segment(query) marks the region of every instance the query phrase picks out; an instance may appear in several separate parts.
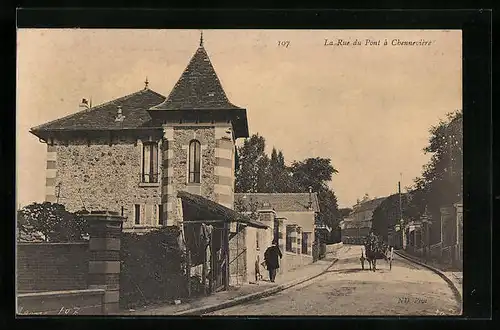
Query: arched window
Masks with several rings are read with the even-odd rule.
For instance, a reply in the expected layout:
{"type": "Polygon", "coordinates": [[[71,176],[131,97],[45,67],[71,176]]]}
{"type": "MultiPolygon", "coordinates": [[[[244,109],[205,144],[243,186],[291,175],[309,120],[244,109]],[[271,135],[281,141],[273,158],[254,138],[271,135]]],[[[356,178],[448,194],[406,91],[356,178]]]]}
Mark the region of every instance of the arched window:
{"type": "Polygon", "coordinates": [[[200,177],[201,177],[200,173],[201,151],[201,146],[199,141],[194,140],[189,143],[189,170],[188,183],[200,183],[200,177]]]}

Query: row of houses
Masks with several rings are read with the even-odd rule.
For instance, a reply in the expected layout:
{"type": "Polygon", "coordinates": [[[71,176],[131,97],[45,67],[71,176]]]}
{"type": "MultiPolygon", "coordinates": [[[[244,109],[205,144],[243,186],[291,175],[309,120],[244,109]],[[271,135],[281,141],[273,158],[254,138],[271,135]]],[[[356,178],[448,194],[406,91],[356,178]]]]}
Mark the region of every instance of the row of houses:
{"type": "MultiPolygon", "coordinates": [[[[393,228],[389,228],[387,239],[388,243],[398,249],[403,249],[410,253],[420,257],[434,258],[446,263],[461,266],[463,258],[463,206],[461,201],[452,205],[445,206],[440,209],[440,215],[433,218],[430,213],[426,211],[420,219],[404,222],[403,226],[398,224],[393,228]]],[[[386,197],[370,199],[365,198],[354,205],[351,213],[340,223],[342,242],[345,244],[362,244],[366,236],[368,236],[372,229],[373,213],[386,197]]]]}

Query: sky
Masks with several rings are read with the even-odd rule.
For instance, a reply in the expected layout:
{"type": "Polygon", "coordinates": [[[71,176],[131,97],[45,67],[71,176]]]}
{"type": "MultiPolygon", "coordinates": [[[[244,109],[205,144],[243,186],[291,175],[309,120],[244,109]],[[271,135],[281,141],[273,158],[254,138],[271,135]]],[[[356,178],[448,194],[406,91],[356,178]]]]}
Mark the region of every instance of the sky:
{"type": "MultiPolygon", "coordinates": [[[[258,133],[266,139],[268,153],[273,147],[282,150],[287,163],[311,157],[328,157],[338,172],[329,183],[337,196],[339,207],[350,207],[365,195],[380,197],[395,193],[400,179],[403,187],[411,185],[429,159],[422,150],[428,143],[430,129],[449,113],[462,107],[462,36],[459,30],[203,30],[204,45],[230,102],[247,110],[250,134],[258,133]],[[426,45],[398,45],[397,41],[426,41],[426,45]],[[357,38],[360,44],[352,45],[357,38]]],[[[147,76],[151,89],[167,97],[199,45],[200,30],[48,29],[17,29],[17,205],[21,206],[44,200],[45,184],[46,145],[28,131],[32,127],[77,112],[81,98],[92,99],[92,104],[97,105],[142,89],[147,76]]]]}

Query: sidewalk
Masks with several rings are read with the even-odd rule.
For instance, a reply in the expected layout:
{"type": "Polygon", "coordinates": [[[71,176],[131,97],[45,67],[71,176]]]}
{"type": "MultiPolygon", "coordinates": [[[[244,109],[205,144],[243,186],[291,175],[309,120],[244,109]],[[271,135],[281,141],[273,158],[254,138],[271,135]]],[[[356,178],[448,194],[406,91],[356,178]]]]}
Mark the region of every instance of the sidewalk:
{"type": "Polygon", "coordinates": [[[278,290],[281,287],[285,287],[299,281],[308,278],[314,277],[320,274],[330,267],[335,259],[334,254],[328,254],[325,259],[316,262],[290,271],[276,277],[275,283],[272,283],[267,280],[263,280],[256,284],[246,284],[239,287],[231,287],[229,291],[221,291],[208,296],[194,299],[182,303],[178,305],[170,304],[151,306],[135,310],[126,310],[120,311],[120,315],[173,315],[186,312],[195,309],[227,303],[253,294],[258,295],[260,293],[268,295],[265,291],[271,291],[273,288],[278,290]]]}
{"type": "Polygon", "coordinates": [[[441,264],[434,260],[427,260],[421,257],[417,257],[402,250],[397,250],[397,252],[404,256],[408,257],[408,258],[416,260],[424,264],[435,268],[444,274],[448,279],[452,281],[453,284],[457,289],[462,297],[463,294],[462,287],[463,276],[463,272],[452,268],[450,265],[445,265],[441,264]]]}

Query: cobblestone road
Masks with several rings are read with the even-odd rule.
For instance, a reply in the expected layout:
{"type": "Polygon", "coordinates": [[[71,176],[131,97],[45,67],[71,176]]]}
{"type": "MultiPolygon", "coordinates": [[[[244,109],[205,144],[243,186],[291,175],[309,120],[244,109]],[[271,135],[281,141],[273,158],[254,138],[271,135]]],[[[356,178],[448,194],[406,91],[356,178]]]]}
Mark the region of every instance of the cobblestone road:
{"type": "Polygon", "coordinates": [[[382,260],[378,260],[376,272],[361,269],[361,265],[359,261],[361,246],[345,246],[338,254],[339,261],[325,274],[317,278],[269,297],[215,312],[206,315],[359,315],[458,315],[461,307],[455,299],[452,291],[444,280],[436,274],[422,267],[396,256],[392,266],[392,270],[389,270],[389,264],[382,260]]]}

